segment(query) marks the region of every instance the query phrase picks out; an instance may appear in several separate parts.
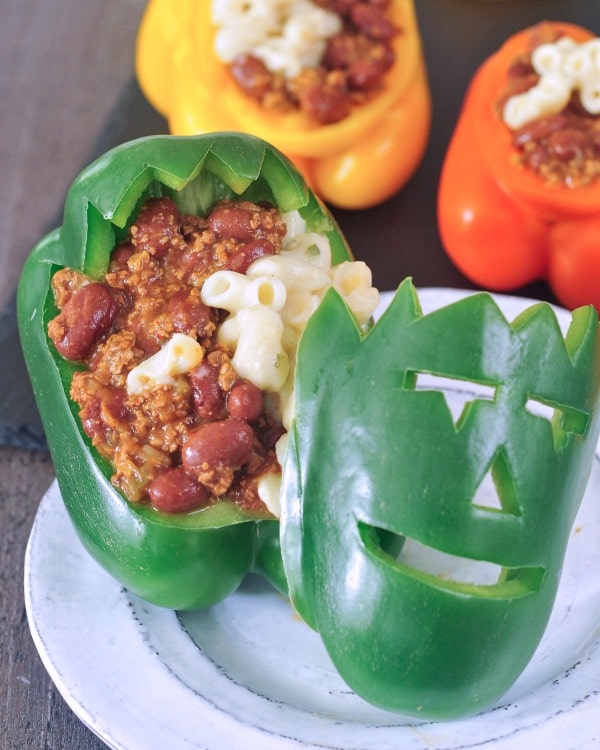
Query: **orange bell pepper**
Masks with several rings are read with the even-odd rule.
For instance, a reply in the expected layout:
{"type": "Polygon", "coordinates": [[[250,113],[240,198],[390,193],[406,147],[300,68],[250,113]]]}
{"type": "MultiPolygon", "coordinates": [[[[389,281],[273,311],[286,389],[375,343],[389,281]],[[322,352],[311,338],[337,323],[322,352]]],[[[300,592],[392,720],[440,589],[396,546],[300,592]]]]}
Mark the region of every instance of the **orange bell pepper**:
{"type": "MultiPolygon", "coordinates": [[[[569,308],[592,303],[600,310],[600,179],[579,187],[549,184],[530,169],[519,163],[517,150],[513,144],[511,131],[501,118],[496,105],[506,85],[509,67],[518,57],[527,51],[532,29],[526,29],[514,35],[479,68],[470,85],[443,165],[438,194],[438,222],[441,239],[447,253],[459,269],[470,279],[482,287],[502,291],[514,289],[536,280],[546,280],[561,303],[569,308]]],[[[592,33],[580,27],[565,23],[551,23],[553,28],[579,43],[595,37],[592,33]]]]}
{"type": "Polygon", "coordinates": [[[139,28],[136,55],[136,71],[141,88],[152,105],[167,118],[172,133],[182,135],[228,130],[247,132],[261,137],[275,146],[295,162],[315,191],[326,201],[343,208],[356,209],[375,205],[392,196],[407,182],[421,161],[428,141],[431,112],[430,96],[417,21],[412,0],[392,0],[389,12],[393,23],[401,30],[393,39],[395,62],[385,76],[381,91],[367,102],[355,108],[347,118],[322,126],[300,111],[280,112],[267,111],[239,89],[227,67],[214,52],[215,28],[211,20],[210,3],[191,0],[150,0],[139,28]]]}

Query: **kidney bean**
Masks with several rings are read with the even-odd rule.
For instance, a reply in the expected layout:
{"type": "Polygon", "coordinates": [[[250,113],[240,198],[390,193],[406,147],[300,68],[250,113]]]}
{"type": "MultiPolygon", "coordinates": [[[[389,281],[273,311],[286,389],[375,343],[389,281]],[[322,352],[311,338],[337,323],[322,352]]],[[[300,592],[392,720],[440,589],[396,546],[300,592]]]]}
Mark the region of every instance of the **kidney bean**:
{"type": "Polygon", "coordinates": [[[534,68],[529,55],[524,55],[515,59],[510,65],[507,72],[508,78],[525,78],[533,75],[536,81],[539,77],[534,68]]]}
{"type": "Polygon", "coordinates": [[[139,214],[132,228],[133,243],[139,251],[145,251],[158,258],[164,257],[171,246],[182,240],[179,230],[179,212],[175,203],[170,198],[157,198],[146,201],[139,214]]]}
{"type": "Polygon", "coordinates": [[[210,422],[188,433],[182,452],[183,467],[193,475],[212,470],[219,473],[223,468],[237,470],[251,458],[254,438],[253,430],[247,422],[239,419],[230,418],[220,421],[210,422]]]}
{"type": "Polygon", "coordinates": [[[359,45],[358,38],[350,34],[340,33],[329,38],[327,42],[323,58],[323,62],[326,67],[330,69],[342,69],[346,68],[356,59],[359,54],[359,45]]]}
{"type": "Polygon", "coordinates": [[[102,406],[100,398],[97,396],[88,397],[88,399],[80,412],[80,417],[83,429],[86,435],[92,439],[103,439],[106,434],[106,425],[102,417],[102,406]]]}
{"type": "Polygon", "coordinates": [[[238,206],[232,205],[220,205],[212,211],[209,217],[209,228],[221,237],[230,237],[242,241],[248,241],[252,239],[254,230],[252,222],[252,212],[238,206]]]}
{"type": "Polygon", "coordinates": [[[211,256],[207,253],[203,252],[199,252],[191,245],[177,255],[177,263],[182,272],[186,274],[198,274],[203,276],[211,272],[211,256]]]}
{"type": "Polygon", "coordinates": [[[182,333],[189,334],[195,330],[199,339],[210,333],[211,324],[216,321],[215,316],[210,308],[192,293],[185,290],[177,291],[170,299],[167,306],[167,310],[175,331],[182,333]]]}
{"type": "Polygon", "coordinates": [[[218,383],[219,373],[218,369],[203,360],[195,369],[190,372],[189,376],[192,387],[192,391],[193,399],[197,414],[201,419],[206,420],[213,421],[221,419],[225,416],[225,396],[218,383]]]}
{"type": "Polygon", "coordinates": [[[249,381],[240,381],[229,392],[227,398],[227,409],[231,417],[244,420],[250,422],[256,421],[263,411],[264,400],[262,391],[255,385],[249,381]]]}
{"type": "Polygon", "coordinates": [[[358,0],[330,0],[330,9],[334,12],[341,16],[349,14],[353,6],[358,0]]]}
{"type": "Polygon", "coordinates": [[[157,510],[168,513],[178,513],[190,511],[207,505],[210,495],[209,490],[187,473],[183,467],[176,467],[166,471],[158,476],[149,486],[148,493],[152,506],[157,510]]]}
{"type": "Polygon", "coordinates": [[[266,419],[264,422],[260,421],[257,426],[257,435],[262,446],[267,449],[274,449],[277,442],[285,433],[284,427],[279,423],[275,422],[271,419],[266,419]]]}
{"type": "Polygon", "coordinates": [[[146,358],[158,352],[164,343],[164,339],[160,335],[160,331],[153,329],[151,325],[154,318],[153,310],[147,310],[130,317],[127,324],[129,329],[135,336],[135,347],[143,352],[143,358],[146,358]]]}
{"type": "Polygon", "coordinates": [[[348,16],[351,12],[354,6],[363,3],[365,3],[375,7],[381,10],[387,10],[391,4],[391,0],[328,0],[327,7],[334,12],[341,16],[348,16]]]}
{"type": "Polygon", "coordinates": [[[107,416],[108,421],[127,422],[131,416],[130,410],[126,402],[127,396],[125,389],[114,386],[106,386],[103,395],[103,401],[107,416]]]}
{"type": "Polygon", "coordinates": [[[276,251],[274,244],[265,238],[259,238],[243,245],[236,250],[229,259],[228,268],[238,273],[245,274],[252,263],[260,257],[274,255],[276,251]]]}
{"type": "Polygon", "coordinates": [[[589,142],[590,148],[594,156],[598,157],[600,154],[600,130],[594,128],[589,135],[589,142]]]}
{"type": "Polygon", "coordinates": [[[136,252],[136,248],[128,241],[117,246],[113,251],[111,255],[109,270],[113,272],[119,271],[127,268],[127,264],[132,255],[136,252]]]}
{"type": "Polygon", "coordinates": [[[347,71],[347,79],[350,87],[355,90],[364,91],[377,87],[385,73],[389,68],[393,62],[393,52],[388,48],[383,45],[377,45],[377,49],[373,48],[370,54],[362,56],[351,63],[347,71]]]}
{"type": "Polygon", "coordinates": [[[51,321],[48,327],[48,333],[56,348],[63,357],[70,360],[81,360],[85,358],[94,344],[110,327],[118,314],[118,306],[107,287],[98,282],[91,282],[77,290],[65,305],[59,315],[51,321]]]}
{"type": "Polygon", "coordinates": [[[546,164],[548,163],[549,159],[548,153],[546,149],[540,145],[536,145],[534,148],[526,152],[524,158],[524,163],[534,170],[537,171],[546,164]]]}
{"type": "Polygon", "coordinates": [[[549,136],[553,133],[564,128],[567,123],[567,118],[559,114],[546,117],[542,117],[532,121],[523,126],[514,132],[513,139],[514,146],[521,147],[531,141],[538,141],[549,136]]]}
{"type": "Polygon", "coordinates": [[[582,157],[586,146],[586,136],[584,132],[572,128],[568,128],[554,133],[548,138],[547,147],[550,155],[562,161],[568,161],[582,157]]]}
{"type": "Polygon", "coordinates": [[[302,91],[300,96],[301,106],[304,111],[316,120],[322,124],[329,124],[337,122],[345,118],[349,113],[349,102],[342,88],[337,86],[333,86],[323,83],[322,85],[316,84],[308,87],[302,91]]]}
{"type": "Polygon", "coordinates": [[[388,41],[395,35],[395,28],[380,8],[367,2],[358,2],[351,9],[350,16],[353,23],[366,35],[370,38],[380,41],[388,41]]]}
{"type": "Polygon", "coordinates": [[[349,87],[355,90],[367,90],[376,87],[384,74],[394,62],[394,52],[389,45],[369,39],[364,36],[356,36],[349,34],[339,34],[329,39],[323,58],[324,65],[331,70],[345,70],[349,87]]]}
{"type": "Polygon", "coordinates": [[[273,77],[271,73],[261,60],[250,54],[242,54],[235,58],[232,63],[230,68],[233,76],[237,83],[246,94],[251,97],[260,100],[263,96],[267,94],[271,86],[273,77]]]}

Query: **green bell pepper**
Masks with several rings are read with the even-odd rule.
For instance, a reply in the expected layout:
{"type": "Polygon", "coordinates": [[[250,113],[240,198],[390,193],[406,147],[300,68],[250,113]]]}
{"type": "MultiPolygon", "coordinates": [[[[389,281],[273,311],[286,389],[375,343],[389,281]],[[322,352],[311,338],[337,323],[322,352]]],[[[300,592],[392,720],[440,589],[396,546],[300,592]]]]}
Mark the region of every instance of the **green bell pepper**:
{"type": "Polygon", "coordinates": [[[60,358],[47,336],[47,324],[57,313],[50,287],[51,276],[61,267],[71,267],[97,279],[103,279],[112,249],[125,235],[141,204],[150,197],[167,195],[173,198],[182,212],[204,215],[217,201],[238,196],[242,199],[270,202],[284,212],[298,208],[309,229],[329,236],[334,264],[350,258],[348,247],[332,218],[288,160],[264,142],[248,135],[222,133],[195,137],[157,136],[126,143],[102,156],[75,180],[66,199],[63,226],[40,241],[26,262],[18,289],[18,317],[23,349],[56,472],[62,496],[79,537],[92,556],[125,587],[154,604],[176,609],[205,607],[219,601],[236,589],[249,570],[264,574],[279,590],[286,590],[279,545],[279,523],[265,518],[265,514],[244,512],[227,500],[197,512],[169,516],[144,505],[130,503],[110,484],[111,468],[91,445],[80,424],[77,406],[68,398],[70,383],[78,365],[60,358]]]}
{"type": "Polygon", "coordinates": [[[290,596],[300,615],[318,632],[343,679],[364,699],[386,709],[421,717],[454,718],[483,710],[504,694],[528,663],[545,629],[554,602],[569,533],[585,489],[598,437],[600,349],[597,312],[591,307],[577,309],[565,339],[549,304],[533,305],[509,325],[491,296],[479,293],[423,317],[413,286],[406,280],[381,320],[365,335],[359,331],[337,293],[330,291],[307,325],[299,347],[295,386],[296,418],[291,430],[283,473],[281,543],[290,596]],[[471,391],[482,385],[455,423],[442,391],[420,383],[422,373],[453,379],[446,388],[471,391]],[[470,576],[443,576],[416,561],[415,549],[427,557],[441,551],[444,560],[470,561],[470,576]],[[399,535],[407,539],[402,556],[391,556],[382,546],[382,536],[399,535]],[[498,497],[484,500],[478,490],[491,472],[498,497]],[[494,574],[491,580],[476,577],[477,561],[486,561],[494,574]]]}

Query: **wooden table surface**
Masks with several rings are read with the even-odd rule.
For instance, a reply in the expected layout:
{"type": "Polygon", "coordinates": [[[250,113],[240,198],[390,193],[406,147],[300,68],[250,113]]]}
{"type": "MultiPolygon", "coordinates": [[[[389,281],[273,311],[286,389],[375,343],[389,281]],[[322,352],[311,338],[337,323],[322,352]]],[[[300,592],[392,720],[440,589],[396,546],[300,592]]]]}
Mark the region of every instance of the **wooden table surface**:
{"type": "MultiPolygon", "coordinates": [[[[27,430],[39,430],[17,344],[12,308],[15,286],[26,254],[42,235],[60,223],[64,198],[71,181],[86,164],[112,146],[135,137],[166,131],[166,124],[145,101],[134,79],[133,53],[136,30],[145,4],[143,0],[101,0],[36,2],[32,0],[2,2],[0,29],[0,99],[2,132],[0,138],[0,340],[9,339],[0,362],[0,407],[2,418],[27,430]]],[[[463,91],[476,66],[513,31],[545,18],[574,21],[600,32],[600,6],[594,0],[417,0],[434,101],[434,125],[431,142],[422,166],[404,191],[384,205],[361,213],[334,211],[357,257],[368,261],[379,288],[393,288],[408,274],[421,286],[471,286],[448,261],[440,245],[435,223],[435,193],[442,157],[457,116],[463,91]]],[[[23,750],[45,748],[90,750],[105,747],[74,715],[53,686],[42,665],[29,634],[23,599],[23,560],[25,547],[40,497],[54,476],[47,453],[9,438],[0,448],[0,748],[23,750]]],[[[539,283],[517,293],[552,299],[546,286],[539,283]]]]}

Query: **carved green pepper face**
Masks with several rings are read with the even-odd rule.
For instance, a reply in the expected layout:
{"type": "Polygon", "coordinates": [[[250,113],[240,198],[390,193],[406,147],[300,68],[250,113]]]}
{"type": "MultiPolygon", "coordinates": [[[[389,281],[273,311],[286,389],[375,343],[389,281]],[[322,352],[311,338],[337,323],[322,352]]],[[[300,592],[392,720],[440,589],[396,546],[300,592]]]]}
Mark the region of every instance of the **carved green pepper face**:
{"type": "Polygon", "coordinates": [[[362,336],[338,295],[330,292],[310,322],[301,341],[296,378],[296,416],[284,470],[282,548],[292,601],[305,620],[318,630],[340,674],[359,695],[382,708],[420,716],[451,718],[479,711],[501,697],[528,663],[545,629],[555,597],[568,536],[584,492],[597,439],[598,355],[597,315],[592,307],[577,310],[565,340],[549,305],[534,305],[510,325],[488,294],[475,295],[423,317],[413,286],[405,281],[381,320],[362,336]],[[445,390],[476,393],[459,415],[453,414],[442,391],[431,386],[434,376],[452,379],[445,390]],[[468,575],[438,575],[421,564],[442,554],[455,570],[469,568],[468,575]],[[388,553],[390,536],[408,540],[399,558],[388,553]],[[489,476],[493,479],[494,502],[481,494],[489,476]],[[485,562],[486,577],[482,579],[478,568],[485,562]]]}

